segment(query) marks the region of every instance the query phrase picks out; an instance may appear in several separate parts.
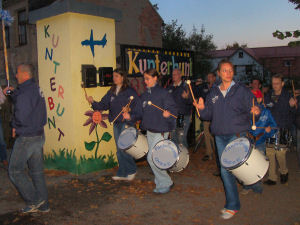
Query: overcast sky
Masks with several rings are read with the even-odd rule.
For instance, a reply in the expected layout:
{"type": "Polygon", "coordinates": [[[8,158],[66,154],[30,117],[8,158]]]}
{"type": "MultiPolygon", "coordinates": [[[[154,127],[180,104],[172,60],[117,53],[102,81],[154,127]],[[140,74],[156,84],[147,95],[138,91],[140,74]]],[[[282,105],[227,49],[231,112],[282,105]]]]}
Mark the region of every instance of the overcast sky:
{"type": "Polygon", "coordinates": [[[187,34],[191,32],[193,25],[200,30],[203,23],[206,30],[206,34],[213,34],[213,42],[217,45],[218,49],[223,49],[227,44],[231,44],[236,41],[241,44],[246,44],[250,47],[258,47],[281,46],[286,45],[289,41],[297,39],[292,39],[280,40],[272,37],[272,33],[277,30],[286,31],[291,31],[300,29],[300,10],[295,10],[295,5],[286,0],[198,0],[150,0],[153,4],[157,3],[159,8],[158,12],[166,23],[169,23],[173,20],[178,19],[177,25],[182,25],[187,34]]]}

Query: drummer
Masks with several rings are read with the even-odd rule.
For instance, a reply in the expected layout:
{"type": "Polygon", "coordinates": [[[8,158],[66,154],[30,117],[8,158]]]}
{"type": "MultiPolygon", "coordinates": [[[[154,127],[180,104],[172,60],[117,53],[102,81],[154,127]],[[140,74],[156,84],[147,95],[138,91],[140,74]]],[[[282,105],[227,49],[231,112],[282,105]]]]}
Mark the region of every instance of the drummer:
{"type": "Polygon", "coordinates": [[[187,148],[188,148],[187,137],[187,135],[191,120],[191,114],[193,105],[192,104],[192,99],[189,93],[187,84],[182,81],[182,74],[180,69],[176,68],[175,68],[172,73],[172,83],[167,89],[174,99],[177,106],[178,112],[178,116],[177,121],[176,130],[171,133],[171,138],[174,142],[178,144],[182,144],[187,148]],[[180,135],[181,131],[182,128],[183,129],[183,133],[184,134],[180,135]]]}
{"type": "Polygon", "coordinates": [[[170,93],[165,89],[158,85],[158,72],[154,69],[149,69],[144,72],[144,79],[146,84],[147,90],[142,94],[141,98],[143,110],[143,114],[142,119],[141,128],[147,131],[147,136],[149,151],[147,156],[147,160],[154,174],[156,187],[153,192],[157,194],[163,194],[168,193],[173,185],[173,182],[168,174],[168,172],[159,168],[153,163],[152,156],[152,148],[160,141],[168,138],[169,132],[175,129],[176,124],[176,120],[169,114],[177,115],[177,111],[176,104],[173,99],[170,93]],[[149,101],[159,107],[166,111],[162,111],[151,105],[149,105],[149,101]]]}
{"type": "MultiPolygon", "coordinates": [[[[261,111],[259,119],[253,124],[253,122],[251,119],[251,124],[255,126],[259,128],[255,129],[250,129],[248,135],[254,145],[255,148],[265,155],[266,153],[266,139],[271,137],[276,133],[276,129],[271,129],[277,127],[277,125],[269,110],[264,106],[263,101],[263,97],[262,93],[258,87],[260,86],[260,80],[257,78],[253,78],[252,81],[252,92],[256,98],[259,105],[261,111]],[[258,88],[253,88],[256,87],[258,88]]],[[[262,193],[263,189],[261,180],[252,185],[244,186],[243,185],[243,189],[240,193],[244,195],[248,194],[251,190],[256,193],[262,193]]]]}
{"type": "MultiPolygon", "coordinates": [[[[218,64],[217,72],[220,77],[221,81],[217,82],[215,86],[211,90],[206,98],[205,104],[201,97],[198,102],[193,104],[200,110],[200,118],[206,120],[211,120],[211,132],[215,135],[215,139],[218,152],[219,160],[227,144],[241,136],[245,136],[250,127],[250,119],[253,112],[257,116],[260,112],[259,107],[252,105],[253,95],[247,87],[233,80],[234,74],[234,66],[229,60],[223,60],[218,64]]],[[[237,213],[240,208],[239,196],[237,187],[236,178],[231,173],[221,166],[221,176],[223,181],[226,198],[226,202],[224,208],[220,210],[222,219],[230,219],[237,213]]]]}
{"type": "MultiPolygon", "coordinates": [[[[270,109],[271,113],[279,127],[279,130],[285,129],[287,130],[291,129],[293,121],[294,115],[293,115],[296,111],[297,100],[291,96],[289,92],[284,88],[283,75],[277,74],[272,77],[272,89],[266,94],[265,98],[265,102],[266,106],[270,109]]],[[[276,162],[276,158],[279,166],[280,182],[283,184],[288,181],[288,172],[286,160],[286,148],[282,148],[279,150],[267,146],[266,150],[266,154],[269,159],[270,163],[269,169],[268,180],[263,183],[270,185],[275,185],[277,181],[276,162]]]]}
{"type": "MultiPolygon", "coordinates": [[[[126,73],[120,69],[115,69],[113,72],[113,85],[103,97],[100,102],[95,102],[92,96],[88,96],[86,97],[89,103],[91,103],[93,110],[109,110],[109,122],[111,122],[117,117],[119,113],[123,111],[122,115],[118,117],[115,121],[113,125],[114,136],[116,144],[121,133],[125,128],[126,123],[131,126],[135,124],[136,121],[141,119],[142,113],[142,109],[140,100],[137,94],[133,89],[129,87],[129,84],[126,73]],[[126,106],[129,102],[133,95],[133,99],[128,109],[122,107],[126,106]]],[[[117,147],[117,155],[119,166],[116,176],[111,177],[114,180],[118,180],[131,181],[135,178],[136,172],[136,166],[134,158],[125,152],[121,150],[117,147]]]]}

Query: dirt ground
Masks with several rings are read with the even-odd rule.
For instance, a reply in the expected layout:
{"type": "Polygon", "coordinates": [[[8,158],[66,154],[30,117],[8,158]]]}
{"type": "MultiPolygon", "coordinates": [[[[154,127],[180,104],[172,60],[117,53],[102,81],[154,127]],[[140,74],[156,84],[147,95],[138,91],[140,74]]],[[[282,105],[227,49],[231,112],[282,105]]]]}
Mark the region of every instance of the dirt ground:
{"type": "Polygon", "coordinates": [[[274,186],[264,186],[264,193],[258,194],[251,192],[247,195],[239,195],[242,207],[238,214],[231,219],[226,221],[219,218],[219,211],[224,205],[225,197],[221,179],[212,175],[216,168],[214,161],[204,162],[202,160],[204,149],[200,149],[197,153],[190,153],[190,161],[186,169],[179,173],[171,173],[175,185],[169,194],[157,195],[152,192],[154,186],[153,175],[145,160],[138,161],[138,173],[136,179],[132,182],[112,181],[111,176],[115,174],[115,169],[77,176],[60,171],[46,171],[46,178],[49,194],[51,209],[50,213],[35,213],[28,215],[22,215],[17,211],[24,206],[24,203],[9,180],[5,170],[0,167],[0,225],[78,225],[92,225],[155,224],[191,224],[216,225],[220,224],[241,225],[300,225],[300,172],[297,166],[296,152],[288,152],[289,180],[288,184],[278,184],[274,186]]]}

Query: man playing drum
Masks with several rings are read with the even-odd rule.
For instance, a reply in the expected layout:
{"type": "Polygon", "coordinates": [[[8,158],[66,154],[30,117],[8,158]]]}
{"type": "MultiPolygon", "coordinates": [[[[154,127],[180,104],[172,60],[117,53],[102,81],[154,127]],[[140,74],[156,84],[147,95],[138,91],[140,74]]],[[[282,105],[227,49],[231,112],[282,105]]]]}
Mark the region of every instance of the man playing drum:
{"type": "MultiPolygon", "coordinates": [[[[211,130],[215,137],[219,160],[227,144],[241,136],[245,136],[248,129],[250,129],[250,119],[253,112],[257,116],[260,112],[259,107],[251,105],[254,97],[248,88],[241,84],[237,83],[233,80],[234,72],[234,66],[229,60],[222,60],[218,66],[217,72],[221,79],[221,82],[217,83],[211,90],[206,99],[205,106],[204,101],[201,97],[198,102],[193,104],[200,110],[200,119],[211,120],[211,130]]],[[[235,215],[240,208],[239,196],[235,177],[221,165],[221,176],[223,181],[226,197],[226,202],[225,206],[221,211],[221,218],[225,219],[229,219],[235,215]]]]}
{"type": "Polygon", "coordinates": [[[283,80],[282,75],[278,74],[272,77],[272,90],[266,94],[265,98],[265,102],[266,106],[270,109],[271,113],[275,120],[278,126],[279,130],[278,140],[279,142],[279,146],[274,145],[274,146],[267,145],[266,154],[269,159],[270,163],[268,180],[263,183],[270,185],[275,185],[277,180],[276,165],[276,158],[279,164],[280,180],[282,184],[286,183],[288,180],[288,171],[286,163],[287,140],[283,140],[280,136],[284,133],[288,133],[292,125],[293,120],[293,113],[295,113],[295,108],[297,101],[293,98],[291,96],[289,92],[283,88],[284,84],[283,80]]]}
{"type": "Polygon", "coordinates": [[[181,70],[177,68],[175,68],[172,73],[172,84],[167,88],[169,92],[172,96],[176,104],[178,111],[177,125],[175,131],[172,131],[171,135],[171,139],[176,143],[178,144],[182,144],[187,148],[188,148],[187,139],[187,135],[191,120],[192,104],[192,100],[190,95],[188,89],[187,85],[182,81],[182,77],[181,70]]]}

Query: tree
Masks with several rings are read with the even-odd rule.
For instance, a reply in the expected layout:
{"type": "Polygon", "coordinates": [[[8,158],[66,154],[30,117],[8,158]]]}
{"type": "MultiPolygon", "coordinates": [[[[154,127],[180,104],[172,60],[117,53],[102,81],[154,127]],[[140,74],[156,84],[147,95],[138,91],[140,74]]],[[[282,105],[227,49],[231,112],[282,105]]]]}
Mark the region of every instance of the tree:
{"type": "Polygon", "coordinates": [[[231,44],[227,44],[226,46],[226,50],[235,50],[241,48],[247,48],[248,47],[247,44],[241,44],[241,46],[238,42],[234,42],[234,43],[230,45],[231,44]]]}
{"type": "MultiPolygon", "coordinates": [[[[276,30],[277,31],[273,32],[273,37],[275,37],[281,40],[292,37],[295,38],[299,38],[300,36],[300,30],[290,31],[280,32],[282,31],[276,30]]],[[[288,1],[296,5],[295,9],[298,10],[300,10],[300,0],[290,0],[288,1]]],[[[288,43],[288,46],[292,47],[295,46],[300,46],[300,41],[292,41],[288,43]]]]}
{"type": "Polygon", "coordinates": [[[163,48],[169,49],[186,50],[188,47],[187,39],[186,38],[186,34],[182,27],[182,25],[178,25],[177,22],[177,20],[171,20],[173,21],[169,24],[163,24],[162,29],[162,42],[163,48]]]}

